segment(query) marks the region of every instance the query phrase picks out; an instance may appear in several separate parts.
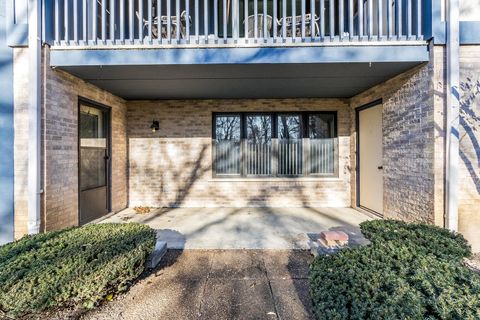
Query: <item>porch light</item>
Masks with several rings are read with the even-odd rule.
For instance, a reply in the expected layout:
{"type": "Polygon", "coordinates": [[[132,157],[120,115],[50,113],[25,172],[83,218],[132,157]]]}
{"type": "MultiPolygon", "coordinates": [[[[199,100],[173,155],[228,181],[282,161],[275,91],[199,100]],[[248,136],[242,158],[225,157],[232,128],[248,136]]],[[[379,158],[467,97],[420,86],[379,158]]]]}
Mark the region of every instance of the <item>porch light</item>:
{"type": "Polygon", "coordinates": [[[153,131],[151,132],[155,132],[159,130],[159,121],[153,120],[152,125],[151,124],[150,129],[153,131]]]}

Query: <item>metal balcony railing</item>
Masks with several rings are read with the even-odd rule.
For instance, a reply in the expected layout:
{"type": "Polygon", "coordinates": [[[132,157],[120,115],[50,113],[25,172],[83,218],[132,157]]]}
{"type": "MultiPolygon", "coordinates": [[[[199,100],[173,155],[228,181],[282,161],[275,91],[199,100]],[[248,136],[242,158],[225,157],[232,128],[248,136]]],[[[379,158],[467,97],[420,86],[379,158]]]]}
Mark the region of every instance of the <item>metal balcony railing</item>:
{"type": "Polygon", "coordinates": [[[58,47],[138,46],[152,45],[169,47],[174,46],[196,47],[201,46],[263,46],[321,45],[327,42],[380,42],[422,40],[422,0],[230,0],[53,0],[53,44],[58,47]]]}

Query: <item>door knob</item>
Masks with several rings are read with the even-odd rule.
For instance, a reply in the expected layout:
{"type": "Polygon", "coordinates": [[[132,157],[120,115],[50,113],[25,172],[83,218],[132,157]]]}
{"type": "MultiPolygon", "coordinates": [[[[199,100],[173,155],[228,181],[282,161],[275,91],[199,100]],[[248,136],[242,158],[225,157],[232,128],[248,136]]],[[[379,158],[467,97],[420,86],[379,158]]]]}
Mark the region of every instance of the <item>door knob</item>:
{"type": "Polygon", "coordinates": [[[377,169],[379,170],[383,170],[383,166],[378,166],[377,169]]]}

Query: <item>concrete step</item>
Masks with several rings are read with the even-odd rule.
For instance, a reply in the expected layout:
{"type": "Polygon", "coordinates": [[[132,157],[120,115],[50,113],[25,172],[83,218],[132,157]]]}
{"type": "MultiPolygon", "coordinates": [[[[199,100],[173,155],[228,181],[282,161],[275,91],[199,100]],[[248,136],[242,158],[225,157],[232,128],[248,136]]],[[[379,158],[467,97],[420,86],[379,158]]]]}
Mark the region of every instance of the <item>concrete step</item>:
{"type": "Polygon", "coordinates": [[[153,251],[149,256],[147,259],[145,267],[149,269],[152,269],[156,267],[163,257],[167,251],[167,243],[168,242],[157,239],[155,247],[153,251]]]}

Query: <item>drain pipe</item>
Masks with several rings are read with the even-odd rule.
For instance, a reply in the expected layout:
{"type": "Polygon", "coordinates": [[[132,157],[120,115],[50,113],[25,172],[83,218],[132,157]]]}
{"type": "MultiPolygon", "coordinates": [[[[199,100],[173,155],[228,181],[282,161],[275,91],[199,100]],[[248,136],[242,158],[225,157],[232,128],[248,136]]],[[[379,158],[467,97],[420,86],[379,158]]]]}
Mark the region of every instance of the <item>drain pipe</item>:
{"type": "Polygon", "coordinates": [[[28,210],[28,234],[34,234],[39,233],[40,229],[40,204],[41,184],[41,100],[41,16],[41,0],[28,0],[28,38],[29,72],[29,88],[28,92],[29,96],[28,113],[28,210]]]}
{"type": "Polygon", "coordinates": [[[446,216],[445,219],[445,227],[453,231],[458,231],[458,199],[459,187],[458,182],[459,148],[459,104],[460,97],[459,74],[459,0],[447,0],[446,42],[447,60],[447,82],[446,129],[446,150],[445,199],[446,216]]]}

